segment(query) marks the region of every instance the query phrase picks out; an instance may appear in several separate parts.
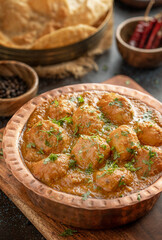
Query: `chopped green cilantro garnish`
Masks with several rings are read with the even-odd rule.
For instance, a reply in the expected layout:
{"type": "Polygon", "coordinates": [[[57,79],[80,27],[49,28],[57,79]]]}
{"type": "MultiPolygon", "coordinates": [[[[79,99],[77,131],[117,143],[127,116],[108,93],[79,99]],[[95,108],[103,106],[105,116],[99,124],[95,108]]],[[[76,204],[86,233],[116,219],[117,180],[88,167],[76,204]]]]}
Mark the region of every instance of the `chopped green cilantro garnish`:
{"type": "Polygon", "coordinates": [[[101,147],[105,150],[107,147],[105,144],[102,144],[101,147]]]}
{"type": "Polygon", "coordinates": [[[127,152],[128,152],[134,155],[137,153],[135,149],[127,148],[127,152]]]}
{"type": "Polygon", "coordinates": [[[137,200],[140,201],[141,199],[141,195],[139,193],[137,196],[137,200]]]}
{"type": "Polygon", "coordinates": [[[112,174],[115,170],[119,168],[117,164],[116,165],[117,161],[109,162],[107,160],[107,162],[103,168],[101,169],[99,169],[99,171],[103,171],[105,172],[101,175],[96,177],[98,177],[98,178],[102,177],[106,174],[112,174]]]}
{"type": "Polygon", "coordinates": [[[87,200],[90,194],[90,191],[87,191],[86,193],[82,195],[82,199],[83,201],[87,200]]]}
{"type": "Polygon", "coordinates": [[[73,236],[74,233],[77,233],[77,230],[73,230],[69,228],[67,228],[64,232],[59,235],[65,237],[69,236],[73,236]]]}
{"type": "Polygon", "coordinates": [[[109,123],[110,121],[111,120],[107,119],[103,113],[102,113],[98,115],[98,118],[105,123],[109,123]]]}
{"type": "Polygon", "coordinates": [[[148,165],[148,171],[151,171],[151,165],[155,163],[151,160],[145,161],[147,160],[143,160],[142,162],[147,165],[148,165]]]}
{"type": "Polygon", "coordinates": [[[144,121],[147,121],[152,119],[152,111],[148,111],[144,113],[143,118],[144,121]]]}
{"type": "Polygon", "coordinates": [[[129,136],[127,135],[131,132],[127,131],[121,131],[121,135],[124,136],[129,136]]]}
{"type": "Polygon", "coordinates": [[[50,136],[52,136],[54,131],[55,132],[57,131],[52,127],[50,127],[50,130],[40,130],[41,132],[45,132],[46,133],[50,136]]]}
{"type": "Polygon", "coordinates": [[[84,100],[82,96],[78,96],[77,99],[79,103],[84,103],[84,100]]]}
{"type": "Polygon", "coordinates": [[[121,180],[125,177],[123,176],[122,176],[119,181],[118,187],[119,186],[120,187],[124,185],[126,185],[124,181],[121,180]]]}
{"type": "Polygon", "coordinates": [[[153,152],[150,148],[149,153],[149,157],[152,158],[156,156],[156,158],[158,154],[155,152],[153,152]]]}
{"type": "Polygon", "coordinates": [[[118,158],[120,158],[120,153],[119,153],[115,150],[113,155],[113,159],[116,160],[118,158]]]}
{"type": "Polygon", "coordinates": [[[70,159],[69,162],[69,168],[73,168],[72,169],[76,168],[77,164],[76,165],[76,160],[70,159]]]}
{"type": "Polygon", "coordinates": [[[3,133],[1,131],[0,134],[0,142],[2,142],[3,133]]]}
{"type": "Polygon", "coordinates": [[[52,146],[48,140],[46,138],[45,143],[45,145],[49,147],[53,147],[52,146]]]}
{"type": "Polygon", "coordinates": [[[4,149],[0,148],[0,155],[3,156],[3,150],[4,149]]]}
{"type": "Polygon", "coordinates": [[[55,154],[51,153],[46,159],[44,159],[43,163],[46,164],[50,162],[52,162],[56,161],[59,155],[60,154],[55,154]]]}
{"type": "Polygon", "coordinates": [[[98,155],[99,158],[98,161],[100,164],[102,162],[104,158],[104,154],[99,152],[98,155]]]}
{"type": "Polygon", "coordinates": [[[137,133],[143,132],[142,131],[139,126],[135,129],[133,130],[137,133]]]}
{"type": "Polygon", "coordinates": [[[60,126],[62,126],[64,123],[65,122],[68,124],[72,124],[72,117],[71,116],[67,117],[69,116],[65,116],[65,117],[58,120],[49,118],[49,120],[56,124],[60,126]]]}
{"type": "Polygon", "coordinates": [[[110,101],[109,106],[114,106],[115,105],[121,108],[123,107],[123,103],[121,101],[120,102],[118,98],[116,98],[111,102],[110,101]]]}
{"type": "Polygon", "coordinates": [[[31,148],[31,147],[35,148],[37,146],[33,143],[29,143],[28,145],[27,143],[27,148],[31,148]]]}
{"type": "Polygon", "coordinates": [[[77,124],[76,123],[74,131],[74,135],[76,135],[78,132],[79,128],[77,124]]]}
{"type": "Polygon", "coordinates": [[[132,161],[127,163],[124,165],[126,169],[127,169],[132,172],[134,172],[140,169],[141,169],[141,167],[135,168],[133,164],[134,164],[134,163],[133,159],[132,161]]]}
{"type": "Polygon", "coordinates": [[[41,121],[35,126],[39,127],[37,126],[42,126],[43,125],[41,121]]]}
{"type": "Polygon", "coordinates": [[[58,107],[59,103],[57,100],[55,100],[51,102],[51,105],[55,104],[55,107],[58,107]]]}
{"type": "Polygon", "coordinates": [[[92,168],[93,164],[91,162],[88,167],[85,171],[85,173],[90,174],[94,173],[93,172],[93,166],[92,168]]]}
{"type": "Polygon", "coordinates": [[[62,134],[62,131],[60,129],[57,135],[56,134],[57,142],[56,146],[59,144],[57,143],[63,139],[63,138],[61,134],[62,134]]]}
{"type": "Polygon", "coordinates": [[[88,122],[86,125],[87,129],[88,128],[91,126],[91,122],[88,122]]]}
{"type": "Polygon", "coordinates": [[[39,148],[41,149],[36,153],[40,154],[44,154],[43,148],[39,148]]]}
{"type": "Polygon", "coordinates": [[[107,139],[106,139],[107,144],[108,143],[112,140],[108,137],[107,139]]]}

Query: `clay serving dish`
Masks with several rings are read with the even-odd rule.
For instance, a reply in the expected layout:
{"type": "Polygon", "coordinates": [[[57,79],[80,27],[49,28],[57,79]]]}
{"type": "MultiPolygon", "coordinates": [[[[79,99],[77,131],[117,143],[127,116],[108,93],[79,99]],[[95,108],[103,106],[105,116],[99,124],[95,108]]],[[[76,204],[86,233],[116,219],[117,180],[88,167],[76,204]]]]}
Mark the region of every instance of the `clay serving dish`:
{"type": "Polygon", "coordinates": [[[107,14],[102,21],[99,25],[96,32],[92,35],[85,39],[76,43],[68,45],[68,46],[50,49],[35,50],[19,49],[11,48],[0,45],[0,60],[9,60],[13,59],[17,61],[21,61],[26,63],[32,66],[57,64],[58,63],[72,60],[82,56],[84,54],[88,51],[95,48],[99,43],[101,40],[109,26],[110,32],[110,44],[112,41],[112,17],[113,7],[111,7],[107,14]]]}
{"type": "Polygon", "coordinates": [[[162,64],[162,47],[161,47],[154,49],[142,49],[130,46],[128,43],[129,40],[138,22],[146,19],[143,17],[135,17],[126,20],[119,25],[116,31],[116,40],[118,49],[121,55],[126,62],[131,65],[135,67],[142,68],[151,68],[156,67],[162,64]]]}
{"type": "Polygon", "coordinates": [[[152,97],[142,93],[136,90],[130,89],[124,87],[104,84],[81,84],[77,85],[73,85],[60,88],[47,92],[33,99],[26,104],[14,115],[5,128],[3,140],[3,148],[4,158],[8,167],[19,182],[23,184],[30,198],[34,204],[40,208],[40,210],[52,218],[65,224],[88,229],[97,229],[114,227],[134,221],[144,215],[150,210],[151,210],[156,201],[159,197],[162,189],[162,176],[155,182],[153,184],[137,193],[132,194],[121,198],[111,199],[99,199],[89,198],[84,201],[81,197],[57,191],[38,181],[30,172],[23,161],[19,149],[19,141],[20,135],[28,119],[38,104],[40,104],[57,96],[68,93],[88,91],[92,90],[105,91],[111,91],[126,95],[127,96],[131,96],[138,99],[154,108],[162,113],[162,104],[152,97]],[[138,199],[140,193],[140,202],[138,199]]]}
{"type": "Polygon", "coordinates": [[[28,87],[28,91],[21,95],[17,97],[13,98],[0,98],[0,116],[10,116],[14,114],[21,106],[32,98],[35,97],[36,94],[38,89],[38,84],[39,82],[38,77],[35,71],[30,67],[20,62],[12,61],[0,61],[0,75],[3,76],[18,76],[26,82],[28,87]]]}

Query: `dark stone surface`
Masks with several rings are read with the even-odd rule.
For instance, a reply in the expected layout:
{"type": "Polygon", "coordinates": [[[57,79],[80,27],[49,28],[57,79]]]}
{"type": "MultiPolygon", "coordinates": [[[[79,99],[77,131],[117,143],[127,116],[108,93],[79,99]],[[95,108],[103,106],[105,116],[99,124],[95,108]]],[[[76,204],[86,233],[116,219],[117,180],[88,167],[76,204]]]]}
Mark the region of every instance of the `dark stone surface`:
{"type": "MultiPolygon", "coordinates": [[[[115,39],[114,39],[112,48],[107,52],[103,55],[97,58],[96,60],[99,66],[99,72],[91,72],[83,78],[79,79],[68,78],[63,80],[51,79],[46,80],[40,79],[39,92],[40,93],[44,92],[51,89],[71,84],[84,83],[90,83],[94,82],[99,83],[118,74],[124,74],[129,76],[132,78],[156,98],[162,102],[162,67],[154,69],[147,70],[137,69],[129,66],[123,61],[116,48],[115,39]]],[[[30,240],[39,240],[44,239],[41,235],[35,228],[8,198],[0,191],[0,239],[3,240],[30,240]]],[[[136,16],[140,16],[144,14],[144,10],[141,10],[129,8],[116,1],[115,4],[115,28],[124,20],[128,18],[136,16]]],[[[4,127],[7,122],[10,118],[4,118],[0,117],[0,128],[4,127]]],[[[156,7],[151,11],[151,15],[155,15],[157,13],[161,11],[160,7],[156,7]]]]}

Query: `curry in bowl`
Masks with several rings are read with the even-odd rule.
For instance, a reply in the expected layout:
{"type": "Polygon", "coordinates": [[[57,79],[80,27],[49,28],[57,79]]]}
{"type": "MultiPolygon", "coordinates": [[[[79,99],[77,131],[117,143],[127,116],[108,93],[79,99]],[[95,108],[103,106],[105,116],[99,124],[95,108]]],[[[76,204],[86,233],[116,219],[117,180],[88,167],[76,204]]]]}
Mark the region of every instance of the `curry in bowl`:
{"type": "Polygon", "coordinates": [[[162,170],[162,152],[161,148],[162,142],[162,122],[160,113],[139,100],[112,92],[100,91],[86,91],[81,93],[66,94],[44,103],[36,108],[30,117],[21,136],[20,143],[20,150],[25,163],[35,178],[54,189],[60,191],[81,196],[85,199],[88,197],[110,199],[125,196],[138,191],[147,187],[158,179],[162,170]]]}

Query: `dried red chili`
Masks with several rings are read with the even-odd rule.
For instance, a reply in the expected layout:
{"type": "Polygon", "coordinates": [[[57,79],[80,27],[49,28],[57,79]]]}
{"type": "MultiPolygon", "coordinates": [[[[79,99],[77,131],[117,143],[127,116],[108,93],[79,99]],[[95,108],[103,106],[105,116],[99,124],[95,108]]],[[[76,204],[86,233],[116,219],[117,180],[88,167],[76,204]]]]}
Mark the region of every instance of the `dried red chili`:
{"type": "Polygon", "coordinates": [[[145,48],[147,49],[151,49],[152,47],[153,42],[155,39],[158,32],[161,28],[162,26],[162,22],[160,18],[156,23],[155,26],[154,26],[148,41],[147,44],[145,48]]]}
{"type": "Polygon", "coordinates": [[[146,44],[147,39],[153,28],[153,27],[157,21],[156,19],[152,19],[152,20],[147,22],[147,25],[144,31],[143,31],[141,39],[138,46],[140,48],[144,48],[145,42],[146,44]]]}

